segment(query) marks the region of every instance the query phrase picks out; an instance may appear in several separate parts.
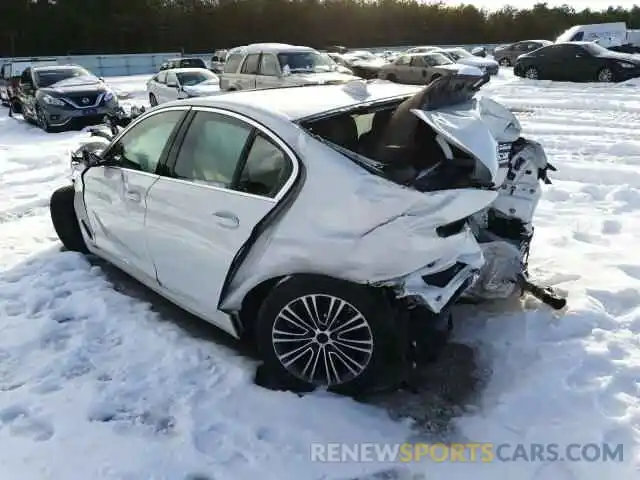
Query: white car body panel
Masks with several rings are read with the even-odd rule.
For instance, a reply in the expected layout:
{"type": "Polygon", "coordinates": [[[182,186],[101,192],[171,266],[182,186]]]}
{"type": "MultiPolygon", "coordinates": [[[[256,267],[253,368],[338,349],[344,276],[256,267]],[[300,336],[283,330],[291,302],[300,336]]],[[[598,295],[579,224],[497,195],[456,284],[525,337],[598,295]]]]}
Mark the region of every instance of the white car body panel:
{"type": "MultiPolygon", "coordinates": [[[[161,104],[191,97],[202,97],[214,95],[221,93],[219,79],[216,75],[214,80],[191,86],[184,86],[180,89],[175,87],[170,87],[167,85],[154,80],[156,76],[155,74],[147,83],[147,93],[154,95],[158,103],[161,104]]],[[[182,73],[197,72],[205,69],[197,68],[177,68],[164,70],[164,72],[182,73]]]]}
{"type": "MultiPolygon", "coordinates": [[[[483,253],[468,227],[446,239],[436,235],[436,227],[468,217],[491,204],[499,194],[494,190],[464,189],[423,193],[371,174],[324,142],[312,137],[293,121],[311,115],[361,103],[417,93],[422,88],[380,81],[367,84],[366,89],[324,86],[233,93],[202,99],[189,99],[189,107],[229,114],[262,130],[290,157],[294,166],[292,175],[276,198],[269,199],[208,185],[144,174],[142,179],[121,168],[91,167],[84,175],[84,199],[96,242],[82,231],[91,252],[108,260],[180,306],[238,337],[237,329],[227,315],[238,311],[246,294],[262,281],[298,273],[317,273],[365,284],[392,282],[409,294],[417,292],[437,313],[465,280],[484,263],[483,253]],[[295,196],[256,239],[229,283],[225,285],[232,262],[253,231],[255,226],[290,194],[295,196]],[[442,290],[416,283],[419,276],[440,271],[462,261],[467,268],[442,290]]],[[[420,117],[442,134],[475,152],[491,172],[498,172],[497,152],[490,153],[488,144],[494,145],[502,127],[511,120],[490,103],[479,100],[471,112],[464,114],[460,108],[441,114],[430,112],[420,117]]],[[[182,101],[159,108],[188,108],[182,101]]],[[[155,109],[134,121],[129,128],[159,110],[155,109]]]]}
{"type": "Polygon", "coordinates": [[[150,188],[160,176],[118,167],[108,167],[100,166],[88,170],[83,177],[85,188],[84,199],[94,237],[93,243],[101,250],[120,259],[126,264],[150,277],[155,277],[155,269],[143,237],[139,233],[145,229],[146,198],[150,188]]]}

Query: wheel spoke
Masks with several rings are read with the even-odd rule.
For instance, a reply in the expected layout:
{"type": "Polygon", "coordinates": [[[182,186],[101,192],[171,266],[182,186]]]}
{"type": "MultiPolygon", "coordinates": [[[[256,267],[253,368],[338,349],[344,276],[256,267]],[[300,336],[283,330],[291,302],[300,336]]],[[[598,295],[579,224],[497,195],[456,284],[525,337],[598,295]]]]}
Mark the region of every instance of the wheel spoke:
{"type": "Polygon", "coordinates": [[[287,306],[280,314],[279,317],[301,329],[307,332],[312,333],[314,332],[315,328],[306,321],[296,314],[291,308],[287,306]],[[282,313],[289,314],[286,316],[282,313]]]}

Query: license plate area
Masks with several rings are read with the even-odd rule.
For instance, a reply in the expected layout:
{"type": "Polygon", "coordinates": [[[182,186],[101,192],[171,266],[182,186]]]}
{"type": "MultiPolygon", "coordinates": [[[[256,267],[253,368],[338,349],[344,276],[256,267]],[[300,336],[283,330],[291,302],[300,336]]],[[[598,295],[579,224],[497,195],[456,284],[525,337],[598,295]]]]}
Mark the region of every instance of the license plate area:
{"type": "Polygon", "coordinates": [[[98,114],[98,113],[97,109],[93,108],[89,108],[91,109],[86,109],[82,110],[82,115],[85,116],[94,116],[98,114]]]}
{"type": "Polygon", "coordinates": [[[512,142],[502,142],[498,144],[497,151],[498,163],[501,168],[505,168],[509,166],[509,162],[511,154],[512,146],[512,142]]]}

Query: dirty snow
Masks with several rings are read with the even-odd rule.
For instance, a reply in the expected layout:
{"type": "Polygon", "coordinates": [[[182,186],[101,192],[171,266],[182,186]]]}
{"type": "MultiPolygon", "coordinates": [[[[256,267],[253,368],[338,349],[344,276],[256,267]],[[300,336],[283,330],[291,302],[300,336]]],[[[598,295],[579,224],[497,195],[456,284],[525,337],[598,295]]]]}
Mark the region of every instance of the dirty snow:
{"type": "MultiPolygon", "coordinates": [[[[474,398],[465,400],[459,416],[451,421],[446,438],[412,428],[411,422],[391,416],[386,408],[325,394],[300,396],[264,390],[252,384],[254,361],[226,337],[172,307],[111,268],[60,249],[46,208],[50,192],[67,182],[68,153],[87,133],[48,134],[0,113],[0,420],[0,478],[21,480],[148,479],[349,479],[382,470],[382,466],[369,463],[321,464],[308,461],[311,442],[401,442],[421,434],[428,440],[510,443],[625,443],[625,463],[517,462],[484,464],[428,462],[404,466],[424,478],[544,480],[638,479],[640,460],[636,448],[640,440],[640,254],[640,82],[609,86],[524,81],[504,71],[484,89],[518,113],[527,135],[542,142],[558,170],[540,205],[531,263],[535,274],[569,292],[569,311],[559,315],[544,309],[463,311],[457,340],[474,347],[478,371],[489,372],[474,398]]],[[[117,90],[144,102],[146,76],[109,79],[117,90]]]]}

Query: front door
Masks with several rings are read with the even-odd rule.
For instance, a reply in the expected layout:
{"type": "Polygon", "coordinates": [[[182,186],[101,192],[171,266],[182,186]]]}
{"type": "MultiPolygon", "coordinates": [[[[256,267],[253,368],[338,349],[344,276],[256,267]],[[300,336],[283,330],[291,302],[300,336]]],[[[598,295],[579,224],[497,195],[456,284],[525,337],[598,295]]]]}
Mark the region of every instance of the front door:
{"type": "Polygon", "coordinates": [[[259,73],[256,80],[256,88],[274,88],[280,86],[282,83],[280,66],[277,57],[271,53],[263,53],[260,60],[259,73]]]}
{"type": "Polygon", "coordinates": [[[186,107],[152,113],[133,126],[102,155],[106,162],[116,166],[98,166],[90,168],[83,176],[84,186],[84,201],[94,238],[92,243],[107,256],[126,267],[140,272],[149,277],[155,278],[155,270],[148,254],[143,230],[148,190],[159,177],[156,172],[158,165],[167,152],[172,136],[177,129],[186,112],[186,107]]]}
{"type": "Polygon", "coordinates": [[[158,281],[186,308],[232,334],[236,333],[228,316],[218,310],[220,297],[230,266],[256,226],[276,204],[275,197],[291,175],[293,164],[291,159],[278,144],[278,139],[263,131],[255,136],[256,126],[218,111],[200,109],[191,123],[169,175],[163,176],[151,187],[147,202],[146,234],[150,253],[156,267],[158,281]]]}

